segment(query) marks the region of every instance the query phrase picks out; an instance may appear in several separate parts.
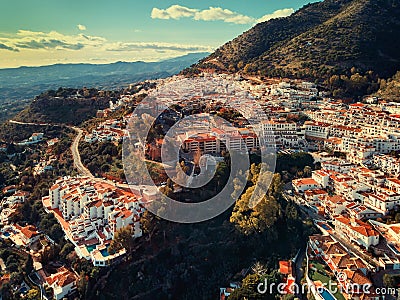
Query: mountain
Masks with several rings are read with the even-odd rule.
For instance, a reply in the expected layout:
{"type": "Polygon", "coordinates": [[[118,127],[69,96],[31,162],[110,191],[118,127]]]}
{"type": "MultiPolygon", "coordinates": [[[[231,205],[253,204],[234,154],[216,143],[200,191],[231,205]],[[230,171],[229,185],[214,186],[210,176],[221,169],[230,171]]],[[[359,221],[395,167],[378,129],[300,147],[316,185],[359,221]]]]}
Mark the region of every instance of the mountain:
{"type": "Polygon", "coordinates": [[[195,73],[205,69],[212,69],[217,71],[232,72],[240,71],[244,73],[257,74],[268,76],[283,76],[314,79],[328,79],[334,74],[351,76],[355,74],[364,75],[370,70],[377,76],[384,78],[392,76],[400,67],[400,39],[400,0],[324,0],[326,1],[306,5],[290,16],[272,20],[258,24],[238,37],[222,46],[209,56],[190,68],[183,73],[195,73]]]}

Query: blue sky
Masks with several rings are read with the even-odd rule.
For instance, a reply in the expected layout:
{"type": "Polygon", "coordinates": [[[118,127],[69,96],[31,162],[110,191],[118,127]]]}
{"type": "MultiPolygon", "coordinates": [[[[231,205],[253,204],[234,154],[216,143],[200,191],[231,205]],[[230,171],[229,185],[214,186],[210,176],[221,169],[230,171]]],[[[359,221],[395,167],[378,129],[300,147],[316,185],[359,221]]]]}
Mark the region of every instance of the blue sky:
{"type": "Polygon", "coordinates": [[[75,62],[104,63],[116,61],[134,61],[138,60],[153,61],[185,54],[191,52],[211,51],[220,45],[232,39],[261,21],[288,15],[311,0],[267,0],[175,1],[165,0],[159,1],[111,0],[5,0],[0,11],[0,68],[28,65],[46,65],[56,63],[70,63],[75,62]]]}

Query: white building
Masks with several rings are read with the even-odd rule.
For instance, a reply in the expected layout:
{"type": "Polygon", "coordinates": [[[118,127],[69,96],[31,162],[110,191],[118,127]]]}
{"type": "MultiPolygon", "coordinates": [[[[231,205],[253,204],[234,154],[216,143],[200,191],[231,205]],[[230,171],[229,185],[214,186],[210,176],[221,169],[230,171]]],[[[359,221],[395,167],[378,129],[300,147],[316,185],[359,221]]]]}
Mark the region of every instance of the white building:
{"type": "Polygon", "coordinates": [[[308,190],[311,190],[320,189],[321,187],[317,181],[311,178],[300,178],[302,179],[298,179],[292,180],[292,184],[294,189],[297,193],[302,193],[308,190]]]}
{"type": "Polygon", "coordinates": [[[78,276],[64,267],[62,267],[57,270],[58,272],[47,277],[45,284],[53,289],[54,299],[58,300],[62,299],[76,290],[76,285],[78,278],[78,276]]]}
{"type": "Polygon", "coordinates": [[[371,246],[379,244],[379,233],[369,224],[356,219],[350,219],[343,216],[336,216],[335,219],[335,231],[340,235],[353,242],[354,242],[367,249],[371,246]]]}
{"type": "MultiPolygon", "coordinates": [[[[59,221],[67,238],[75,245],[78,255],[87,259],[91,258],[90,254],[86,247],[87,244],[102,246],[109,243],[114,237],[115,232],[123,227],[132,227],[132,233],[135,238],[142,236],[142,231],[140,225],[140,217],[144,210],[141,204],[142,199],[140,195],[135,195],[131,192],[120,189],[106,182],[98,181],[85,177],[66,177],[58,180],[49,190],[49,196],[42,199],[43,204],[47,212],[53,212],[59,221]]],[[[104,261],[111,261],[109,255],[104,261]]]]}

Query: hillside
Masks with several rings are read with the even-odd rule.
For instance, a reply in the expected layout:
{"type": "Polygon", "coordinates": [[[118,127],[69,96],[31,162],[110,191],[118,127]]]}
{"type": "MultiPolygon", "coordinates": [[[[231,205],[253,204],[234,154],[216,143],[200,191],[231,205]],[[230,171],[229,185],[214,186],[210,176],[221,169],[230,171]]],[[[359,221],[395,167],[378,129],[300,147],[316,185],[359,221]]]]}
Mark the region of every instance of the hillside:
{"type": "Polygon", "coordinates": [[[383,78],[392,76],[400,67],[400,42],[398,38],[400,34],[400,0],[324,0],[326,1],[306,5],[289,17],[271,20],[257,25],[230,42],[225,44],[208,57],[202,60],[185,73],[196,72],[203,69],[214,69],[218,71],[241,71],[245,73],[253,73],[268,76],[283,76],[314,79],[327,79],[334,74],[351,75],[350,69],[355,67],[356,72],[363,75],[370,70],[377,76],[383,78]]]}
{"type": "Polygon", "coordinates": [[[57,91],[51,90],[42,93],[34,99],[28,107],[14,117],[13,119],[17,121],[39,123],[63,123],[76,125],[96,115],[97,110],[109,107],[109,102],[117,100],[120,92],[100,91],[94,88],[88,89],[59,88],[57,91]]]}

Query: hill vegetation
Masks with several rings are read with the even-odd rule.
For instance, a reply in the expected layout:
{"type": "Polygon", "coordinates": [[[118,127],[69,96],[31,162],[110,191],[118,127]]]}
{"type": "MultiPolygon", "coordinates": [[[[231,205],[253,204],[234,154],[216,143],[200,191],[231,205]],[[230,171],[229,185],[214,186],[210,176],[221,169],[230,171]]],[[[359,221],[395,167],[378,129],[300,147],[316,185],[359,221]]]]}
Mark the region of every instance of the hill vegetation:
{"type": "Polygon", "coordinates": [[[400,102],[400,71],[398,71],[394,76],[386,80],[381,80],[380,88],[376,94],[376,96],[377,96],[384,99],[388,101],[399,102],[400,102]]]}
{"type": "Polygon", "coordinates": [[[119,92],[115,91],[100,91],[93,88],[89,89],[85,88],[81,89],[64,88],[60,88],[57,90],[51,90],[44,92],[37,96],[31,104],[14,118],[14,120],[25,122],[42,123],[54,123],[79,124],[84,121],[95,116],[97,111],[109,107],[109,102],[118,100],[119,92]]]}

